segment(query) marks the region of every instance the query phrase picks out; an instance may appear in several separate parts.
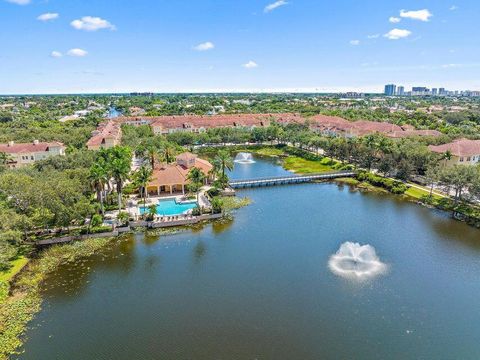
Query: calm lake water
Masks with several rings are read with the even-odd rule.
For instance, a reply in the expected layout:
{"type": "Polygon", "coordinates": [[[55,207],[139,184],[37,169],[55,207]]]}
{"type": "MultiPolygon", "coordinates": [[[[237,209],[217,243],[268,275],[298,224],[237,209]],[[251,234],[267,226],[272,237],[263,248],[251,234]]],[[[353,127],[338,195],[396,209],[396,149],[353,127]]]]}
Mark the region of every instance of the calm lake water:
{"type": "MultiPolygon", "coordinates": [[[[480,359],[480,232],[441,213],[383,195],[362,193],[332,184],[303,184],[288,186],[251,189],[240,192],[253,200],[253,204],[236,212],[233,222],[206,225],[198,230],[167,236],[137,234],[119,242],[112,248],[75,264],[64,266],[53,274],[45,284],[43,309],[32,323],[21,359],[66,359],[70,360],[101,359],[377,359],[480,359]],[[362,283],[344,279],[333,274],[328,267],[328,259],[346,240],[372,245],[389,270],[386,274],[362,283]]],[[[271,161],[258,161],[250,165],[237,165],[232,177],[239,178],[282,174],[286,171],[271,161]]]]}

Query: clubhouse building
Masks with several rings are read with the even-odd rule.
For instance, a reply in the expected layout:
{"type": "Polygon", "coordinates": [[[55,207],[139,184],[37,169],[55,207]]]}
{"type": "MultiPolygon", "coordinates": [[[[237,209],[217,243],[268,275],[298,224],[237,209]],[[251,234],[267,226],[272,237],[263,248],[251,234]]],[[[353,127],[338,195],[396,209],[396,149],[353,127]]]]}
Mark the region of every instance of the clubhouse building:
{"type": "Polygon", "coordinates": [[[175,163],[170,164],[162,163],[156,165],[153,171],[152,180],[147,187],[147,191],[149,195],[157,196],[182,193],[180,194],[185,194],[189,180],[187,179],[189,171],[194,167],[200,169],[204,174],[206,178],[206,183],[212,181],[214,177],[210,174],[213,167],[208,161],[201,159],[196,155],[188,152],[177,155],[175,163]]]}

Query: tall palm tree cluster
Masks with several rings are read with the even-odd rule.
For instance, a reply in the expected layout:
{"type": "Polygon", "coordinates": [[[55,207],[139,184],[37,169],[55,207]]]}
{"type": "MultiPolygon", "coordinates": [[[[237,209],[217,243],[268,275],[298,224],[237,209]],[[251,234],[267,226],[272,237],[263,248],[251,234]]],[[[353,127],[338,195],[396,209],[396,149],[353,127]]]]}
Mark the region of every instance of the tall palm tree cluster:
{"type": "Polygon", "coordinates": [[[168,141],[162,136],[154,136],[143,139],[142,141],[136,148],[135,154],[148,160],[151,169],[154,169],[157,162],[171,163],[175,160],[175,156],[178,151],[178,145],[175,144],[168,141]]]}
{"type": "Polygon", "coordinates": [[[92,187],[96,193],[97,200],[100,204],[102,214],[104,214],[104,205],[107,194],[113,192],[113,183],[117,194],[117,203],[119,211],[122,209],[122,194],[125,183],[130,178],[132,154],[131,150],[128,147],[116,146],[108,149],[102,149],[98,152],[96,160],[90,168],[89,179],[92,187]]]}
{"type": "Polygon", "coordinates": [[[213,171],[216,178],[214,185],[219,188],[223,189],[227,187],[229,181],[228,177],[226,173],[227,170],[232,171],[234,166],[234,162],[232,157],[228,151],[224,150],[220,150],[217,154],[213,160],[213,171]]]}

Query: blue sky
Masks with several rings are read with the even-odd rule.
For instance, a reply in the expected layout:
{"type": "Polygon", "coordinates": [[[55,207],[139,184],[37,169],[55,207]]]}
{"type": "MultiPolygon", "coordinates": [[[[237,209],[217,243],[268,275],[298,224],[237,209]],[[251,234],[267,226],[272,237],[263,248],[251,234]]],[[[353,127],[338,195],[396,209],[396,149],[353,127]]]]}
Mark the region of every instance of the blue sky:
{"type": "Polygon", "coordinates": [[[0,94],[31,93],[111,92],[149,91],[164,92],[199,91],[382,91],[384,84],[392,82],[407,87],[422,86],[480,90],[480,38],[478,34],[478,19],[480,4],[478,0],[427,1],[319,0],[182,0],[0,0],[0,94]]]}

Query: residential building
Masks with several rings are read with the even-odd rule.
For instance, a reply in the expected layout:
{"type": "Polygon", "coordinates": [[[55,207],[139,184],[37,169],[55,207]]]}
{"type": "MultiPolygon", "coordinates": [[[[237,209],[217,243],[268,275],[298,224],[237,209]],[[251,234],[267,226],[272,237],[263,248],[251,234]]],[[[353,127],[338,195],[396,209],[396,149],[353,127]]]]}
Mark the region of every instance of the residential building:
{"type": "Polygon", "coordinates": [[[451,159],[445,159],[445,163],[448,165],[474,165],[480,163],[480,140],[471,140],[463,138],[446,144],[436,146],[430,144],[429,149],[435,153],[444,154],[448,152],[451,154],[451,159]]]}
{"type": "Polygon", "coordinates": [[[95,131],[92,132],[92,136],[87,142],[87,148],[90,150],[98,150],[101,148],[110,148],[115,146],[120,145],[122,133],[121,130],[121,125],[113,120],[109,120],[100,124],[95,131]]]}
{"type": "Polygon", "coordinates": [[[60,155],[65,155],[65,144],[58,142],[40,142],[36,140],[31,143],[16,143],[12,141],[5,144],[0,144],[0,152],[6,153],[10,158],[6,164],[11,168],[16,168],[32,164],[36,161],[45,159],[51,156],[60,155]]]}
{"type": "Polygon", "coordinates": [[[123,124],[136,125],[150,125],[154,134],[159,135],[169,134],[179,132],[184,132],[201,133],[210,128],[226,127],[252,129],[256,127],[267,127],[274,121],[283,124],[294,123],[303,124],[307,122],[312,130],[326,136],[356,137],[376,133],[381,133],[389,136],[395,133],[392,137],[422,136],[438,136],[441,134],[433,131],[427,132],[422,130],[408,129],[408,131],[397,125],[386,122],[364,121],[349,121],[340,117],[333,116],[319,115],[308,118],[304,118],[298,114],[237,114],[233,115],[219,115],[205,116],[191,115],[171,116],[149,117],[120,117],[113,120],[119,127],[123,124]]]}
{"type": "Polygon", "coordinates": [[[147,192],[151,195],[159,195],[179,193],[185,194],[189,180],[187,179],[189,171],[194,167],[200,169],[205,175],[207,183],[213,180],[213,176],[210,174],[213,167],[208,161],[201,159],[196,155],[188,152],[180,154],[176,158],[176,162],[172,164],[168,164],[162,163],[157,165],[153,171],[152,178],[147,187],[147,192]]]}
{"type": "Polygon", "coordinates": [[[306,121],[297,114],[239,114],[237,115],[207,115],[203,116],[195,115],[168,116],[150,117],[121,117],[114,119],[118,125],[125,124],[137,125],[150,124],[155,135],[165,134],[169,134],[177,132],[187,132],[200,133],[204,132],[209,128],[227,127],[252,129],[256,127],[267,127],[272,121],[285,122],[302,121],[306,121]]]}
{"type": "Polygon", "coordinates": [[[396,85],[394,84],[388,84],[384,86],[386,87],[385,88],[384,93],[387,96],[394,96],[396,93],[396,85]]]}
{"type": "Polygon", "coordinates": [[[428,95],[430,94],[430,90],[428,88],[424,87],[412,87],[412,96],[421,96],[428,95]]]}

